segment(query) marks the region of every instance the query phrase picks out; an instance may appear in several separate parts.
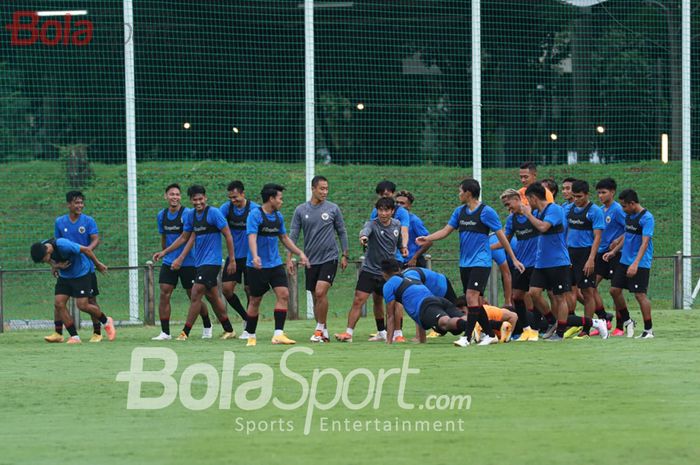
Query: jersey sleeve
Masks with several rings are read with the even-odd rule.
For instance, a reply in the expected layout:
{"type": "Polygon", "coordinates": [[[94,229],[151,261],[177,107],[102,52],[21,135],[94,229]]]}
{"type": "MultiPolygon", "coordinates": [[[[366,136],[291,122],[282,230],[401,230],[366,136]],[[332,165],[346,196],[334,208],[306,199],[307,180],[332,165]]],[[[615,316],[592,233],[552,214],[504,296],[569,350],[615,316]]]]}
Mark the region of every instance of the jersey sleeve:
{"type": "Polygon", "coordinates": [[[229,226],[225,218],[222,214],[221,211],[216,208],[210,208],[208,212],[208,216],[207,221],[211,224],[215,225],[220,231],[229,226]]]}
{"type": "Polygon", "coordinates": [[[192,232],[193,230],[193,225],[194,209],[186,209],[183,213],[182,217],[183,225],[183,231],[186,232],[192,232]]]}
{"type": "Polygon", "coordinates": [[[286,235],[287,233],[283,216],[279,211],[275,214],[279,217],[280,223],[280,235],[286,235]]]}
{"type": "Polygon", "coordinates": [[[88,220],[87,229],[88,236],[91,236],[99,234],[99,230],[96,221],[91,216],[88,220]]]}
{"type": "Polygon", "coordinates": [[[348,250],[348,239],[347,232],[342,212],[338,206],[336,206],[334,218],[334,226],[339,238],[341,246],[341,249],[343,252],[348,250]]]}
{"type": "Polygon", "coordinates": [[[396,219],[401,223],[401,227],[406,227],[407,229],[410,225],[410,217],[408,212],[405,208],[401,207],[397,209],[396,215],[396,219]]]}
{"type": "Polygon", "coordinates": [[[589,211],[587,215],[593,226],[593,230],[605,230],[605,224],[604,215],[601,209],[592,207],[589,211]]]}
{"type": "Polygon", "coordinates": [[[370,220],[373,220],[377,218],[378,213],[376,208],[373,208],[373,209],[370,216],[370,220]]]}
{"type": "Polygon", "coordinates": [[[228,201],[224,203],[219,207],[219,210],[224,217],[225,218],[228,216],[229,210],[231,206],[231,202],[229,201],[228,201]]]}
{"type": "Polygon", "coordinates": [[[501,230],[502,225],[499,217],[495,210],[489,206],[485,206],[481,214],[481,221],[493,231],[501,230]]]}
{"type": "Polygon", "coordinates": [[[296,243],[298,239],[300,234],[301,222],[301,205],[296,207],[295,211],[294,211],[291,223],[289,236],[292,241],[296,243]]]}
{"type": "Polygon", "coordinates": [[[513,224],[514,218],[513,214],[509,214],[509,215],[506,220],[505,229],[505,235],[511,237],[513,234],[513,224]]]}
{"type": "Polygon", "coordinates": [[[464,207],[460,206],[455,209],[452,214],[448,222],[448,225],[452,227],[454,229],[458,229],[459,227],[459,218],[460,210],[464,207]]]}
{"type": "Polygon", "coordinates": [[[653,215],[649,214],[645,214],[643,218],[640,219],[640,223],[642,226],[642,235],[646,237],[653,237],[654,234],[655,222],[653,215]]]}
{"type": "Polygon", "coordinates": [[[161,235],[165,233],[163,226],[164,212],[164,210],[160,210],[158,213],[156,218],[158,231],[161,235]]]}
{"type": "Polygon", "coordinates": [[[60,216],[58,219],[57,217],[54,223],[54,237],[57,238],[57,239],[62,237],[62,232],[59,224],[60,216]]]}
{"type": "Polygon", "coordinates": [[[413,218],[412,227],[417,237],[424,236],[426,236],[430,234],[423,222],[418,216],[414,215],[413,218]]]}
{"type": "Polygon", "coordinates": [[[250,235],[251,234],[258,234],[258,229],[262,219],[261,216],[261,209],[258,208],[254,210],[251,209],[246,222],[246,234],[250,235]]]}
{"type": "Polygon", "coordinates": [[[372,231],[372,221],[366,221],[362,229],[360,230],[359,237],[367,236],[368,237],[371,235],[372,231]]]}
{"type": "Polygon", "coordinates": [[[388,304],[395,300],[396,280],[394,276],[384,284],[383,289],[383,293],[384,299],[386,304],[388,304]]]}
{"type": "Polygon", "coordinates": [[[614,215],[612,221],[616,222],[622,229],[622,230],[624,234],[626,216],[622,208],[617,208],[614,213],[614,215]]]}
{"type": "Polygon", "coordinates": [[[64,256],[76,255],[80,253],[80,245],[67,239],[61,238],[56,240],[56,245],[60,253],[64,256]]]}
{"type": "Polygon", "coordinates": [[[554,207],[547,208],[544,217],[542,221],[549,223],[553,227],[563,224],[563,208],[559,207],[554,204],[550,204],[554,207]]]}

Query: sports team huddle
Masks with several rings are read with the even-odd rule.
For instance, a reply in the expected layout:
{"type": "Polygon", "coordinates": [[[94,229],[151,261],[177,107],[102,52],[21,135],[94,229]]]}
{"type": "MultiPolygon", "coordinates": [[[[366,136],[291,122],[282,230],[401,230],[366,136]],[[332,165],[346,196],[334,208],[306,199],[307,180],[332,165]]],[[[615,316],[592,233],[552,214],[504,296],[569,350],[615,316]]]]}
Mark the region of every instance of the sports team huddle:
{"type": "MultiPolygon", "coordinates": [[[[480,202],[481,186],[475,179],[463,179],[458,188],[459,203],[443,228],[431,234],[412,211],[414,196],[386,179],[376,186],[376,205],[358,235],[364,254],[345,331],[333,335],[337,341],[351,343],[364,306],[372,296],[376,331],[368,341],[404,344],[403,312],[415,321],[417,343],[452,333],[456,347],[510,342],[554,341],[614,336],[634,337],[636,322],[631,319],[623,291],[632,292],[639,305],[645,327],[637,338],[653,338],[651,306],[647,293],[653,249],[654,216],[641,206],[637,193],[630,188],[617,193],[616,181],[606,177],[594,185],[600,206],[592,203],[589,182],[568,177],[560,183],[564,204],[554,202],[560,186],[552,179],[537,181],[537,165],[525,162],[519,169],[521,189],[506,189],[499,197],[508,214],[504,227],[495,209],[480,202]],[[427,267],[424,255],[434,242],[445,238],[458,230],[461,295],[445,275],[427,267]],[[494,261],[498,266],[503,284],[505,301],[503,307],[489,305],[483,295],[494,261]],[[607,312],[596,286],[608,278],[615,312],[607,312]],[[583,304],[583,316],[575,314],[578,301],[583,304]]],[[[228,200],[218,208],[208,204],[205,186],[193,185],[186,190],[193,208],[182,206],[180,185],[173,183],[164,188],[167,206],[156,215],[162,250],[153,255],[153,261],[161,260],[159,312],[161,331],[153,340],[172,340],[170,325],[172,295],[179,281],[191,302],[183,328],[175,339],[186,342],[198,317],[202,319],[202,338],[213,338],[208,302],[222,327],[221,339],[245,339],[247,346],[255,346],[260,307],[264,295],[272,289],[275,299],[273,344],[296,344],[284,331],[289,301],[289,274],[296,273],[295,254],[305,271],[305,288],[312,294],[316,328],[309,340],[314,343],[331,342],[327,326],[328,296],[339,267],[345,271],[349,258],[348,236],[340,207],[328,200],[329,180],[317,175],[311,182],[311,199],[295,208],[288,235],[281,211],[284,186],[266,183],[260,191],[260,205],[247,198],[243,182],[234,180],[227,187],[228,200]],[[237,336],[227,310],[227,302],[242,319],[242,333],[237,336]],[[246,306],[235,292],[237,284],[244,289],[246,306]],[[287,251],[283,261],[279,246],[280,241],[287,251]],[[303,235],[303,249],[295,245],[303,235]],[[222,238],[228,255],[222,256],[222,238]],[[219,279],[224,300],[220,299],[219,279]]],[[[64,342],[63,328],[69,333],[67,344],[81,341],[66,305],[72,296],[78,309],[91,315],[94,328],[90,342],[101,342],[103,328],[110,341],[117,337],[113,320],[99,309],[96,273],[108,270],[93,253],[100,241],[95,219],[82,213],[85,197],[73,190],[66,195],[69,213],[56,219],[54,238],[31,245],[32,260],[49,264],[55,276],[54,333],[44,338],[48,342],[64,342]]]]}

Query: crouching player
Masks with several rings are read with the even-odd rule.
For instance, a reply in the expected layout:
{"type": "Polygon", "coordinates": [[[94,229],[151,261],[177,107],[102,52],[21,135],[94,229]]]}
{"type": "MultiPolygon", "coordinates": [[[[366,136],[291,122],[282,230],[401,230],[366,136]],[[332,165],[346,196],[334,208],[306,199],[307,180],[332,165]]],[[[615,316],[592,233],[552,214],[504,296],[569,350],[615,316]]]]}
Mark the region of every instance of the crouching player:
{"type": "MultiPolygon", "coordinates": [[[[55,288],[55,298],[54,303],[56,315],[60,315],[70,336],[67,342],[69,344],[79,344],[81,341],[67,308],[68,297],[73,297],[79,310],[89,314],[103,325],[110,341],[115,340],[116,332],[112,318],[105,315],[96,304],[90,303],[89,299],[93,294],[93,279],[91,275],[91,261],[99,272],[103,273],[107,272],[107,267],[99,261],[91,249],[66,239],[60,238],[32,244],[30,254],[35,263],[43,262],[51,265],[53,270],[58,270],[58,277],[55,288]]],[[[57,340],[51,342],[62,342],[57,340]]]]}
{"type": "MultiPolygon", "coordinates": [[[[492,305],[484,304],[484,308],[486,312],[494,332],[500,343],[505,343],[510,341],[514,329],[518,320],[518,314],[505,308],[500,308],[492,305]]],[[[466,314],[468,309],[466,297],[461,296],[456,299],[455,305],[458,309],[466,314]]],[[[475,342],[480,342],[481,336],[481,327],[477,322],[473,333],[475,342]]]]}
{"type": "MultiPolygon", "coordinates": [[[[467,335],[474,329],[474,324],[469,324],[466,316],[455,307],[453,303],[444,298],[434,296],[429,289],[419,281],[401,276],[401,264],[395,259],[382,260],[381,268],[383,276],[386,281],[383,287],[383,295],[386,303],[387,319],[387,330],[390,335],[399,323],[402,312],[399,304],[403,305],[406,312],[420,327],[418,338],[420,343],[426,343],[426,329],[432,329],[442,334],[449,332],[456,335],[464,333],[459,340],[454,342],[456,346],[465,347],[469,345],[467,335]]],[[[387,344],[393,343],[393,338],[387,338],[387,344]]]]}

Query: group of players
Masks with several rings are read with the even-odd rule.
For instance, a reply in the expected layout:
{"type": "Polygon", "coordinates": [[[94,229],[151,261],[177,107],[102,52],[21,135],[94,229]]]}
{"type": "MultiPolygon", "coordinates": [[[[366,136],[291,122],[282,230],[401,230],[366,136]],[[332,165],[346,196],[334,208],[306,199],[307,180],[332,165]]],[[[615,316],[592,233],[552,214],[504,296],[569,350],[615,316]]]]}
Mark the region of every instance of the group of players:
{"type": "MultiPolygon", "coordinates": [[[[507,189],[500,198],[509,215],[504,229],[495,209],[480,202],[480,184],[469,178],[459,183],[459,204],[443,229],[430,234],[419,217],[411,212],[415,198],[409,191],[397,191],[394,183],[385,180],[377,184],[375,208],[359,233],[359,240],[365,251],[345,332],[335,334],[335,340],[350,343],[363,306],[372,295],[376,330],[369,341],[406,342],[402,329],[404,310],[416,323],[416,341],[451,333],[460,336],[453,344],[464,348],[476,340],[480,346],[512,339],[521,341],[582,339],[597,335],[607,339],[613,315],[606,312],[596,287],[602,279],[610,279],[617,323],[612,335],[634,336],[635,326],[621,291],[625,288],[634,294],[642,311],[644,330],[638,338],[653,338],[650,302],[646,295],[653,248],[654,217],[640,205],[637,195],[632,189],[623,190],[615,201],[616,182],[608,177],[595,184],[601,207],[591,203],[588,182],[567,178],[562,183],[563,205],[553,202],[559,188],[552,179],[538,182],[536,166],[529,162],[520,167],[521,190],[507,189]],[[446,276],[427,268],[423,255],[435,241],[443,239],[458,229],[460,250],[459,270],[464,294],[458,297],[446,276]],[[483,295],[494,259],[502,271],[506,301],[503,309],[487,305],[483,295]],[[584,316],[575,315],[577,299],[583,303],[584,316]]],[[[264,295],[271,289],[275,295],[273,344],[295,344],[284,332],[289,298],[288,274],[297,272],[291,257],[296,254],[305,270],[306,288],[313,296],[316,327],[310,342],[330,342],[327,324],[329,292],[339,265],[344,271],[349,261],[348,239],[341,209],[328,200],[329,181],[320,175],[312,180],[311,199],[295,208],[288,236],[281,212],[284,186],[267,183],[260,192],[261,205],[247,198],[243,182],[233,181],[227,187],[229,200],[219,208],[208,205],[205,187],[195,184],[186,191],[193,208],[182,206],[180,185],[171,183],[165,190],[167,205],[157,216],[162,250],[153,255],[154,261],[161,260],[159,314],[162,331],[153,340],[170,340],[170,299],[179,280],[191,300],[185,324],[177,339],[186,341],[198,316],[203,320],[202,338],[213,337],[205,296],[223,328],[221,339],[237,338],[217,286],[220,271],[224,298],[243,320],[242,340],[255,347],[260,304],[264,295]],[[247,302],[245,307],[235,292],[236,284],[243,284],[247,302]],[[286,266],[279,252],[278,241],[287,249],[286,266]],[[228,253],[222,269],[222,236],[228,253]],[[303,233],[303,251],[295,244],[303,233]]],[[[95,272],[107,269],[93,254],[99,238],[95,221],[82,213],[85,197],[79,192],[67,193],[69,214],[56,219],[55,238],[32,245],[31,254],[35,262],[48,262],[58,276],[55,293],[55,332],[45,338],[48,342],[63,342],[62,326],[70,333],[69,343],[80,342],[65,305],[69,297],[74,297],[79,309],[93,316],[94,335],[90,342],[101,341],[101,324],[112,341],[115,335],[113,321],[99,310],[95,272]]]]}

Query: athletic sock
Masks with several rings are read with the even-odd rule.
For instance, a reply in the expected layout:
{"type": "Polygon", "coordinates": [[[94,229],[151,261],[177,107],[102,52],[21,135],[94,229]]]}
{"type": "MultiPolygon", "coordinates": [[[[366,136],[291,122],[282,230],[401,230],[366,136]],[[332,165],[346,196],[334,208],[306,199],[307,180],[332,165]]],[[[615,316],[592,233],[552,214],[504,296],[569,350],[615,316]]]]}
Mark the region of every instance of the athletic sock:
{"type": "Polygon", "coordinates": [[[595,312],[596,315],[599,319],[604,320],[606,319],[607,313],[604,308],[605,307],[600,307],[596,309],[595,312]]]}
{"type": "Polygon", "coordinates": [[[483,306],[478,306],[480,307],[476,307],[478,314],[478,321],[482,328],[482,331],[490,337],[494,337],[494,333],[490,322],[487,314],[483,306]]]}
{"type": "Polygon", "coordinates": [[[235,311],[239,314],[241,318],[245,321],[247,317],[247,313],[240,300],[238,296],[234,292],[231,297],[227,299],[228,302],[235,311]]]}
{"type": "MultiPolygon", "coordinates": [[[[208,313],[206,314],[201,316],[204,329],[205,328],[211,328],[212,326],[212,324],[209,316],[208,313]]],[[[228,321],[228,317],[227,320],[225,321],[228,321]]],[[[222,322],[221,322],[222,324],[224,323],[222,322]]],[[[229,325],[230,327],[230,322],[229,325]]]]}
{"type": "Polygon", "coordinates": [[[55,332],[58,334],[62,335],[63,333],[63,321],[61,320],[55,320],[54,322],[55,332]]]}
{"type": "MultiPolygon", "coordinates": [[[[228,317],[227,316],[224,320],[220,320],[222,327],[225,332],[230,333],[234,331],[231,323],[228,317]]],[[[211,326],[211,321],[209,327],[205,326],[205,328],[210,328],[211,326]]]]}
{"type": "Polygon", "coordinates": [[[551,311],[548,313],[543,315],[549,325],[552,325],[557,323],[557,319],[556,319],[551,311]]]}
{"type": "Polygon", "coordinates": [[[563,337],[567,327],[567,323],[566,319],[561,321],[557,321],[557,324],[556,333],[559,337],[563,337]]]}
{"type": "Polygon", "coordinates": [[[460,318],[457,323],[457,330],[461,332],[464,332],[464,337],[469,337],[469,334],[467,333],[468,325],[467,321],[460,318]]]}
{"type": "Polygon", "coordinates": [[[630,319],[630,317],[629,312],[627,308],[624,308],[619,310],[620,319],[623,323],[630,319]]]}
{"type": "Polygon", "coordinates": [[[385,321],[384,318],[375,318],[376,326],[378,332],[385,331],[386,329],[385,321]]]}
{"type": "Polygon", "coordinates": [[[275,330],[278,331],[283,331],[287,315],[287,309],[275,309],[274,312],[275,330]]]}
{"type": "Polygon", "coordinates": [[[402,316],[399,320],[399,327],[402,331],[403,325],[403,318],[402,316]]]}
{"type": "Polygon", "coordinates": [[[479,318],[479,313],[478,311],[479,307],[468,307],[468,314],[467,325],[465,331],[465,336],[469,339],[471,339],[475,326],[479,318]]]}
{"type": "Polygon", "coordinates": [[[616,329],[621,330],[624,328],[622,319],[619,311],[616,311],[615,315],[616,321],[616,329]]]}
{"type": "Polygon", "coordinates": [[[580,317],[576,315],[568,315],[567,318],[567,326],[573,327],[574,326],[584,326],[585,322],[585,317],[580,317]]]}
{"type": "Polygon", "coordinates": [[[246,331],[250,334],[255,334],[256,332],[259,316],[260,315],[252,315],[249,313],[247,313],[246,326],[246,331]]]}
{"type": "Polygon", "coordinates": [[[323,331],[325,329],[325,325],[322,323],[317,323],[315,331],[323,331]]]}
{"type": "Polygon", "coordinates": [[[100,317],[99,315],[98,319],[103,325],[107,323],[107,316],[103,313],[101,311],[100,317]]]}
{"type": "Polygon", "coordinates": [[[592,326],[592,318],[582,317],[583,323],[583,328],[582,330],[584,334],[589,334],[592,326]]]}
{"type": "Polygon", "coordinates": [[[161,319],[160,321],[161,327],[161,331],[164,333],[169,335],[170,334],[169,319],[161,319]]]}
{"type": "Polygon", "coordinates": [[[518,317],[518,319],[513,330],[513,334],[517,335],[522,333],[524,327],[528,326],[528,313],[525,304],[524,300],[514,300],[514,310],[518,317]]]}
{"type": "Polygon", "coordinates": [[[101,335],[101,323],[97,322],[93,322],[93,333],[99,335],[101,335]]]}
{"type": "Polygon", "coordinates": [[[351,337],[353,334],[354,330],[355,329],[347,327],[349,328],[346,328],[346,333],[350,335],[351,337]]]}
{"type": "Polygon", "coordinates": [[[76,336],[78,335],[77,331],[73,323],[69,325],[66,325],[65,327],[71,337],[76,336]]]}
{"type": "Polygon", "coordinates": [[[192,328],[192,326],[186,323],[183,328],[183,331],[188,337],[192,328]]]}
{"type": "Polygon", "coordinates": [[[402,330],[394,330],[393,333],[393,338],[392,340],[397,338],[398,337],[402,337],[403,335],[402,330]]]}
{"type": "Polygon", "coordinates": [[[647,321],[647,319],[644,319],[644,330],[647,331],[652,329],[652,320],[650,317],[647,321]]]}

